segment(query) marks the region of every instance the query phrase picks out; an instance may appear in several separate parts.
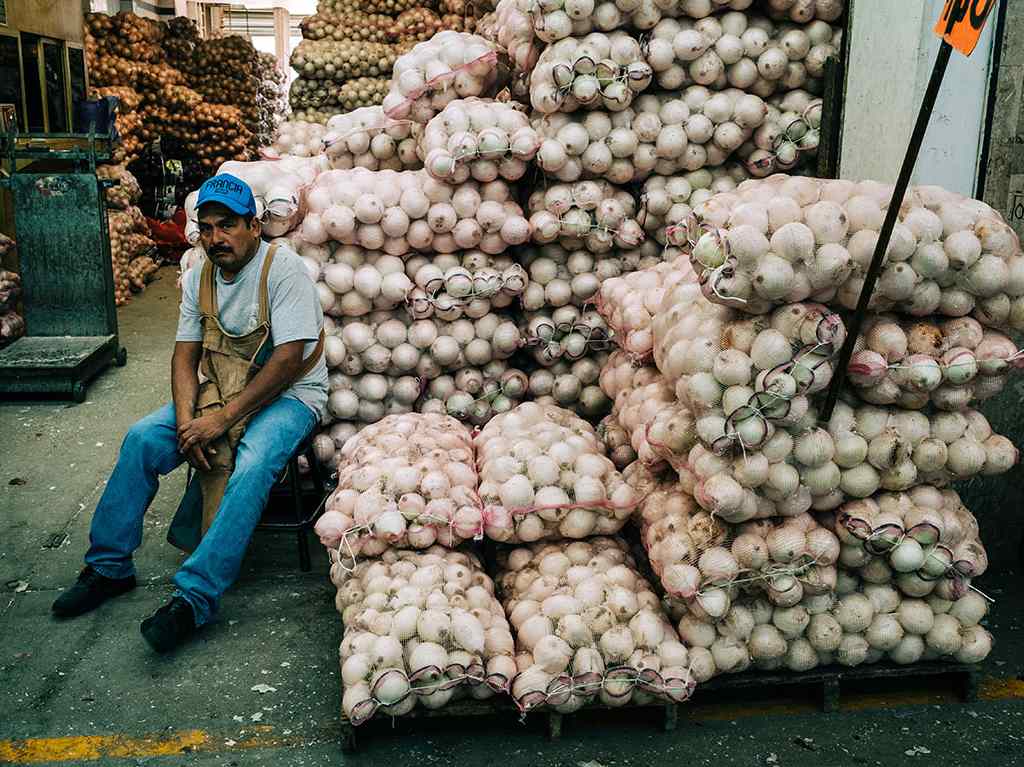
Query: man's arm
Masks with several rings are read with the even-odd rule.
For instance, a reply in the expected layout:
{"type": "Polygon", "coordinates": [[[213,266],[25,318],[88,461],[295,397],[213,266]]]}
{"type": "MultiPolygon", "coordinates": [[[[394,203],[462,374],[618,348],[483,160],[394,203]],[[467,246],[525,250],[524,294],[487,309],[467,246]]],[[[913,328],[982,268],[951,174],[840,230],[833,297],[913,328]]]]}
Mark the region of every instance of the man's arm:
{"type": "MultiPolygon", "coordinates": [[[[179,430],[186,424],[193,420],[199,387],[198,372],[202,351],[202,343],[197,341],[176,341],[172,356],[171,371],[171,385],[176,417],[176,423],[179,430]]],[[[195,445],[188,448],[184,448],[179,437],[179,449],[193,467],[209,469],[209,463],[201,445],[195,445]]]]}
{"type": "Polygon", "coordinates": [[[177,341],[173,351],[171,367],[171,384],[177,424],[179,426],[193,419],[199,385],[198,372],[202,351],[202,342],[177,341]]]}
{"type": "Polygon", "coordinates": [[[207,416],[192,419],[183,424],[179,419],[178,433],[180,450],[187,452],[197,446],[204,446],[225,432],[246,415],[260,409],[274,399],[295,381],[303,365],[304,341],[300,340],[281,344],[275,347],[269,359],[237,397],[220,410],[207,416]]]}
{"type": "MultiPolygon", "coordinates": [[[[199,386],[198,372],[202,351],[202,320],[198,304],[197,295],[202,266],[197,266],[189,270],[182,278],[182,298],[179,310],[179,321],[171,367],[171,387],[176,416],[176,423],[179,428],[193,419],[199,386]]],[[[209,469],[209,463],[201,446],[197,445],[187,450],[182,449],[179,440],[179,450],[194,468],[209,469]]]]}

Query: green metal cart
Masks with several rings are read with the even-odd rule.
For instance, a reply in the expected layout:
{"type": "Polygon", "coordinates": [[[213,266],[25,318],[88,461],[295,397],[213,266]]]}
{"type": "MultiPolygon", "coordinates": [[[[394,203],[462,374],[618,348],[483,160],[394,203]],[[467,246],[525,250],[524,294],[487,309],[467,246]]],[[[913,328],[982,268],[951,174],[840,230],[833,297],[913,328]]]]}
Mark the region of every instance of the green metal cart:
{"type": "Polygon", "coordinates": [[[17,135],[13,130],[0,138],[10,174],[0,180],[13,196],[16,240],[19,255],[27,335],[0,351],[0,394],[57,394],[84,402],[88,382],[111,364],[125,365],[127,351],[119,344],[107,215],[104,191],[111,183],[98,180],[95,165],[110,158],[112,135],[78,134],[17,135]]]}

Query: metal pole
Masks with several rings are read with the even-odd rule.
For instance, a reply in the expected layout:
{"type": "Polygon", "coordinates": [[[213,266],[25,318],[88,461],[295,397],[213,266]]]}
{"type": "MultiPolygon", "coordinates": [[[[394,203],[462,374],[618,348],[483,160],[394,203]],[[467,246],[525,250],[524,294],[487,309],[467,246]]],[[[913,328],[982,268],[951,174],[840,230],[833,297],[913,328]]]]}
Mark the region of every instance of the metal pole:
{"type": "Polygon", "coordinates": [[[275,53],[278,65],[282,72],[289,72],[290,36],[290,15],[287,8],[275,7],[273,12],[275,47],[275,53]]]}
{"type": "Polygon", "coordinates": [[[944,39],[939,50],[911,137],[910,141],[876,245],[875,251],[863,284],[856,309],[847,328],[847,335],[835,369],[821,417],[822,422],[826,422],[830,419],[846,375],[846,371],[866,313],[891,237],[930,119],[939,90],[953,49],[944,39]]]}

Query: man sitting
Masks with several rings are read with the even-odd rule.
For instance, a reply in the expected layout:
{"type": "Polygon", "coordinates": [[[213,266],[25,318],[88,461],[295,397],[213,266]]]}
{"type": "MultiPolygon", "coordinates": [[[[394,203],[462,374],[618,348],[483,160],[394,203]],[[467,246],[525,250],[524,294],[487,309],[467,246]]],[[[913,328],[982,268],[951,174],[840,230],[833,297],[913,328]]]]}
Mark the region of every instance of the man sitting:
{"type": "Polygon", "coordinates": [[[172,402],[132,425],[123,442],[115,469],[94,513],[84,568],[75,584],[54,601],[53,612],[61,618],[81,615],[136,586],[132,554],[141,543],[144,514],[157,492],[159,475],[168,474],[186,460],[196,469],[203,497],[203,539],[175,575],[172,599],[141,624],[142,635],[158,653],[173,649],[212,618],[224,592],[237,577],[245,550],[275,481],[293,453],[320,420],[327,400],[327,373],[323,352],[323,316],[316,290],[300,258],[288,248],[263,242],[254,197],[247,183],[223,173],[202,184],[197,203],[200,237],[208,257],[184,276],[179,321],[171,368],[172,402]]]}

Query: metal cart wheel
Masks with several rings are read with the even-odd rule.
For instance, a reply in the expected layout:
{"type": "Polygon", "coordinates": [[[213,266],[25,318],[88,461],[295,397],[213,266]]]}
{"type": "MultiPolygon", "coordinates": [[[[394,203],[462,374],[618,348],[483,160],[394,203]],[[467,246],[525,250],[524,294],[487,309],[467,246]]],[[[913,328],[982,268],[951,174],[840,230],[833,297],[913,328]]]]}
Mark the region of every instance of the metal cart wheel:
{"type": "Polygon", "coordinates": [[[117,352],[114,359],[115,365],[119,367],[124,367],[127,362],[127,349],[124,347],[120,347],[117,352]]]}
{"type": "Polygon", "coordinates": [[[87,392],[87,387],[85,383],[81,381],[76,381],[72,387],[71,393],[73,400],[77,403],[82,403],[86,400],[87,392]]]}

